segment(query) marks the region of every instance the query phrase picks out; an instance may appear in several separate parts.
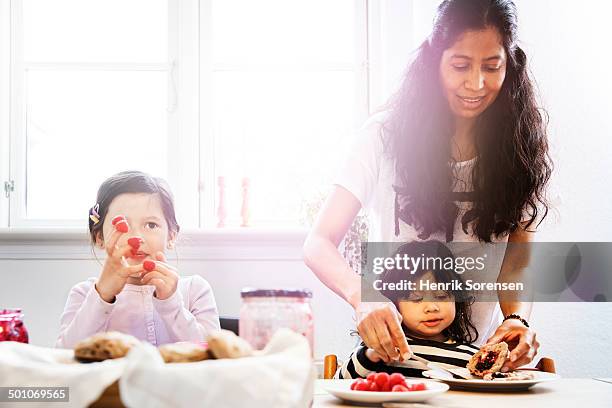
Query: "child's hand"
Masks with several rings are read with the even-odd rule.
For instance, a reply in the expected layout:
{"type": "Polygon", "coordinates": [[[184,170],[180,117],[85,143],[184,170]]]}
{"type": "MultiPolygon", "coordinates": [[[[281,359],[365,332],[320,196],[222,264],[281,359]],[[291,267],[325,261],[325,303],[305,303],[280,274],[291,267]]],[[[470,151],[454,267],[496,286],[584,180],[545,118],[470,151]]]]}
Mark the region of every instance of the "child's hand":
{"type": "Polygon", "coordinates": [[[131,255],[132,247],[127,243],[121,246],[117,245],[118,241],[123,234],[127,232],[127,221],[119,226],[115,225],[114,230],[109,239],[105,247],[108,256],[106,260],[102,271],[95,287],[101,298],[110,303],[114,302],[116,295],[121,292],[125,285],[129,276],[142,272],[142,265],[129,265],[124,258],[131,255]]]}
{"type": "Polygon", "coordinates": [[[367,358],[372,362],[375,363],[379,362],[383,360],[382,358],[374,349],[368,348],[365,353],[367,358]]]}
{"type": "Polygon", "coordinates": [[[172,266],[166,263],[166,258],[162,252],[157,252],[156,257],[155,266],[153,270],[146,272],[142,278],[142,283],[154,285],[156,288],[155,293],[155,297],[163,301],[173,295],[177,288],[179,278],[178,271],[172,266]]]}

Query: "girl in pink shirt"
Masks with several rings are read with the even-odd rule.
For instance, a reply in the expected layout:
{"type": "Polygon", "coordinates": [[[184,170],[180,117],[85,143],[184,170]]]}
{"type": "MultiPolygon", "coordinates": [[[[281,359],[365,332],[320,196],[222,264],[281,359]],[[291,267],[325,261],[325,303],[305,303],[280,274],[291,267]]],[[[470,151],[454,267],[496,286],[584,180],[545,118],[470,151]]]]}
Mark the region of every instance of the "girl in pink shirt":
{"type": "Polygon", "coordinates": [[[92,244],[106,251],[107,257],[98,277],[89,279],[76,285],[71,290],[61,320],[61,327],[56,347],[71,348],[79,341],[95,333],[114,330],[129,334],[155,345],[181,341],[202,342],[210,332],[220,328],[217,308],[211,286],[201,276],[179,277],[178,270],[167,262],[164,251],[174,247],[179,230],[176,219],[172,195],[165,181],[137,171],[120,172],[106,180],[98,189],[97,204],[90,210],[89,229],[92,244]]]}

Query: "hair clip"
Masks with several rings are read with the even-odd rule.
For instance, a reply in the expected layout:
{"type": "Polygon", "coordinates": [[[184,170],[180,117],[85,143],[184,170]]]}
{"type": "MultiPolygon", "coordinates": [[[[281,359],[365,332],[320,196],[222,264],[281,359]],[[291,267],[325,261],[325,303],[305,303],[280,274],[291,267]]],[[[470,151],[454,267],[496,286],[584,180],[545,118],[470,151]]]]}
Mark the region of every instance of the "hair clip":
{"type": "Polygon", "coordinates": [[[100,222],[99,207],[99,203],[95,203],[97,204],[91,208],[89,212],[89,217],[90,219],[93,223],[95,225],[100,222]]]}

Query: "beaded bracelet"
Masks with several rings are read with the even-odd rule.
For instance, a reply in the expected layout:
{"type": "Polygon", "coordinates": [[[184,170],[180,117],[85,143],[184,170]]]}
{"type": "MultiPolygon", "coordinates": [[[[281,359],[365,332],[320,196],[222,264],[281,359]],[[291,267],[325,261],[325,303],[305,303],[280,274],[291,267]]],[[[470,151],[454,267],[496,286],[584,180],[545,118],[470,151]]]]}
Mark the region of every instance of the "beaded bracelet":
{"type": "Polygon", "coordinates": [[[503,321],[505,321],[509,319],[516,319],[520,321],[522,323],[528,328],[530,327],[527,321],[517,314],[510,314],[503,319],[503,321]]]}

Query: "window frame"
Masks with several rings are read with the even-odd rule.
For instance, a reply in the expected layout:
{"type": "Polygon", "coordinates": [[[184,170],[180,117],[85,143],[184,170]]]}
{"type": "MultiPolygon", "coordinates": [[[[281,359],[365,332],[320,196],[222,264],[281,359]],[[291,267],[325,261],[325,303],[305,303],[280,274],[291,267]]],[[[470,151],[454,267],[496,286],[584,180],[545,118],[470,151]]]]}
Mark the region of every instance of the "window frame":
{"type": "MultiPolygon", "coordinates": [[[[10,56],[9,60],[10,84],[10,127],[8,144],[10,168],[3,180],[13,180],[15,188],[8,200],[8,214],[3,214],[9,220],[4,224],[10,227],[71,227],[82,226],[87,220],[26,218],[27,170],[27,144],[25,108],[26,90],[25,76],[26,70],[59,70],[63,69],[113,71],[163,71],[168,73],[168,119],[167,140],[168,180],[173,187],[179,212],[184,224],[191,226],[198,226],[197,205],[188,205],[197,201],[197,190],[186,186],[197,186],[197,165],[198,157],[188,153],[197,151],[198,140],[197,119],[189,111],[194,112],[192,100],[187,93],[196,94],[188,89],[197,89],[197,75],[190,71],[189,64],[184,63],[193,51],[193,42],[189,39],[198,37],[191,30],[197,29],[189,21],[197,9],[197,0],[168,0],[168,60],[162,63],[104,62],[29,62],[23,61],[23,42],[21,26],[23,19],[21,2],[17,0],[10,0],[9,10],[3,10],[3,20],[8,11],[10,32],[10,56]],[[184,175],[196,174],[192,177],[184,175]]],[[[58,193],[67,186],[58,181],[58,193]]]]}
{"type": "MultiPolygon", "coordinates": [[[[202,52],[200,56],[200,132],[201,136],[200,149],[201,162],[200,167],[200,227],[204,229],[214,229],[217,222],[216,212],[218,200],[216,186],[217,182],[215,172],[214,141],[211,114],[214,101],[212,79],[215,71],[242,71],[255,68],[254,64],[214,64],[212,53],[212,0],[201,0],[200,13],[200,48],[202,52]]],[[[355,72],[355,80],[354,122],[352,126],[355,130],[362,125],[369,115],[370,111],[370,85],[369,68],[368,13],[369,0],[353,0],[355,11],[355,33],[354,37],[355,51],[352,64],[325,63],[314,64],[310,68],[314,70],[350,70],[355,72]]],[[[295,224],[278,227],[265,225],[262,229],[294,230],[300,228],[297,219],[295,224]]],[[[291,64],[275,69],[286,72],[305,69],[291,64]]]]}
{"type": "Polygon", "coordinates": [[[10,147],[9,143],[10,127],[10,97],[11,93],[10,70],[10,6],[9,2],[4,1],[0,3],[0,89],[5,90],[4,92],[0,92],[0,194],[0,227],[8,227],[9,221],[9,201],[6,197],[5,192],[5,183],[10,181],[10,147]]]}
{"type": "MultiPolygon", "coordinates": [[[[168,64],[124,63],[59,63],[24,62],[21,54],[23,42],[18,25],[22,21],[20,0],[1,2],[0,14],[0,86],[10,91],[0,95],[0,180],[3,188],[5,181],[13,180],[15,187],[9,198],[0,200],[0,228],[5,230],[31,228],[82,228],[87,220],[55,220],[26,218],[26,149],[24,69],[59,69],[63,68],[125,70],[168,70],[169,103],[168,126],[168,181],[173,187],[178,214],[182,225],[195,230],[215,229],[217,200],[214,170],[214,144],[209,113],[213,102],[207,90],[211,89],[213,68],[210,42],[211,0],[168,0],[168,64]]],[[[368,116],[370,111],[369,34],[369,0],[353,0],[355,5],[355,87],[356,91],[354,128],[359,127],[368,116]]],[[[290,231],[303,228],[296,224],[273,228],[261,228],[269,232],[276,229],[290,231]]],[[[66,187],[58,181],[58,195],[66,187]]]]}

